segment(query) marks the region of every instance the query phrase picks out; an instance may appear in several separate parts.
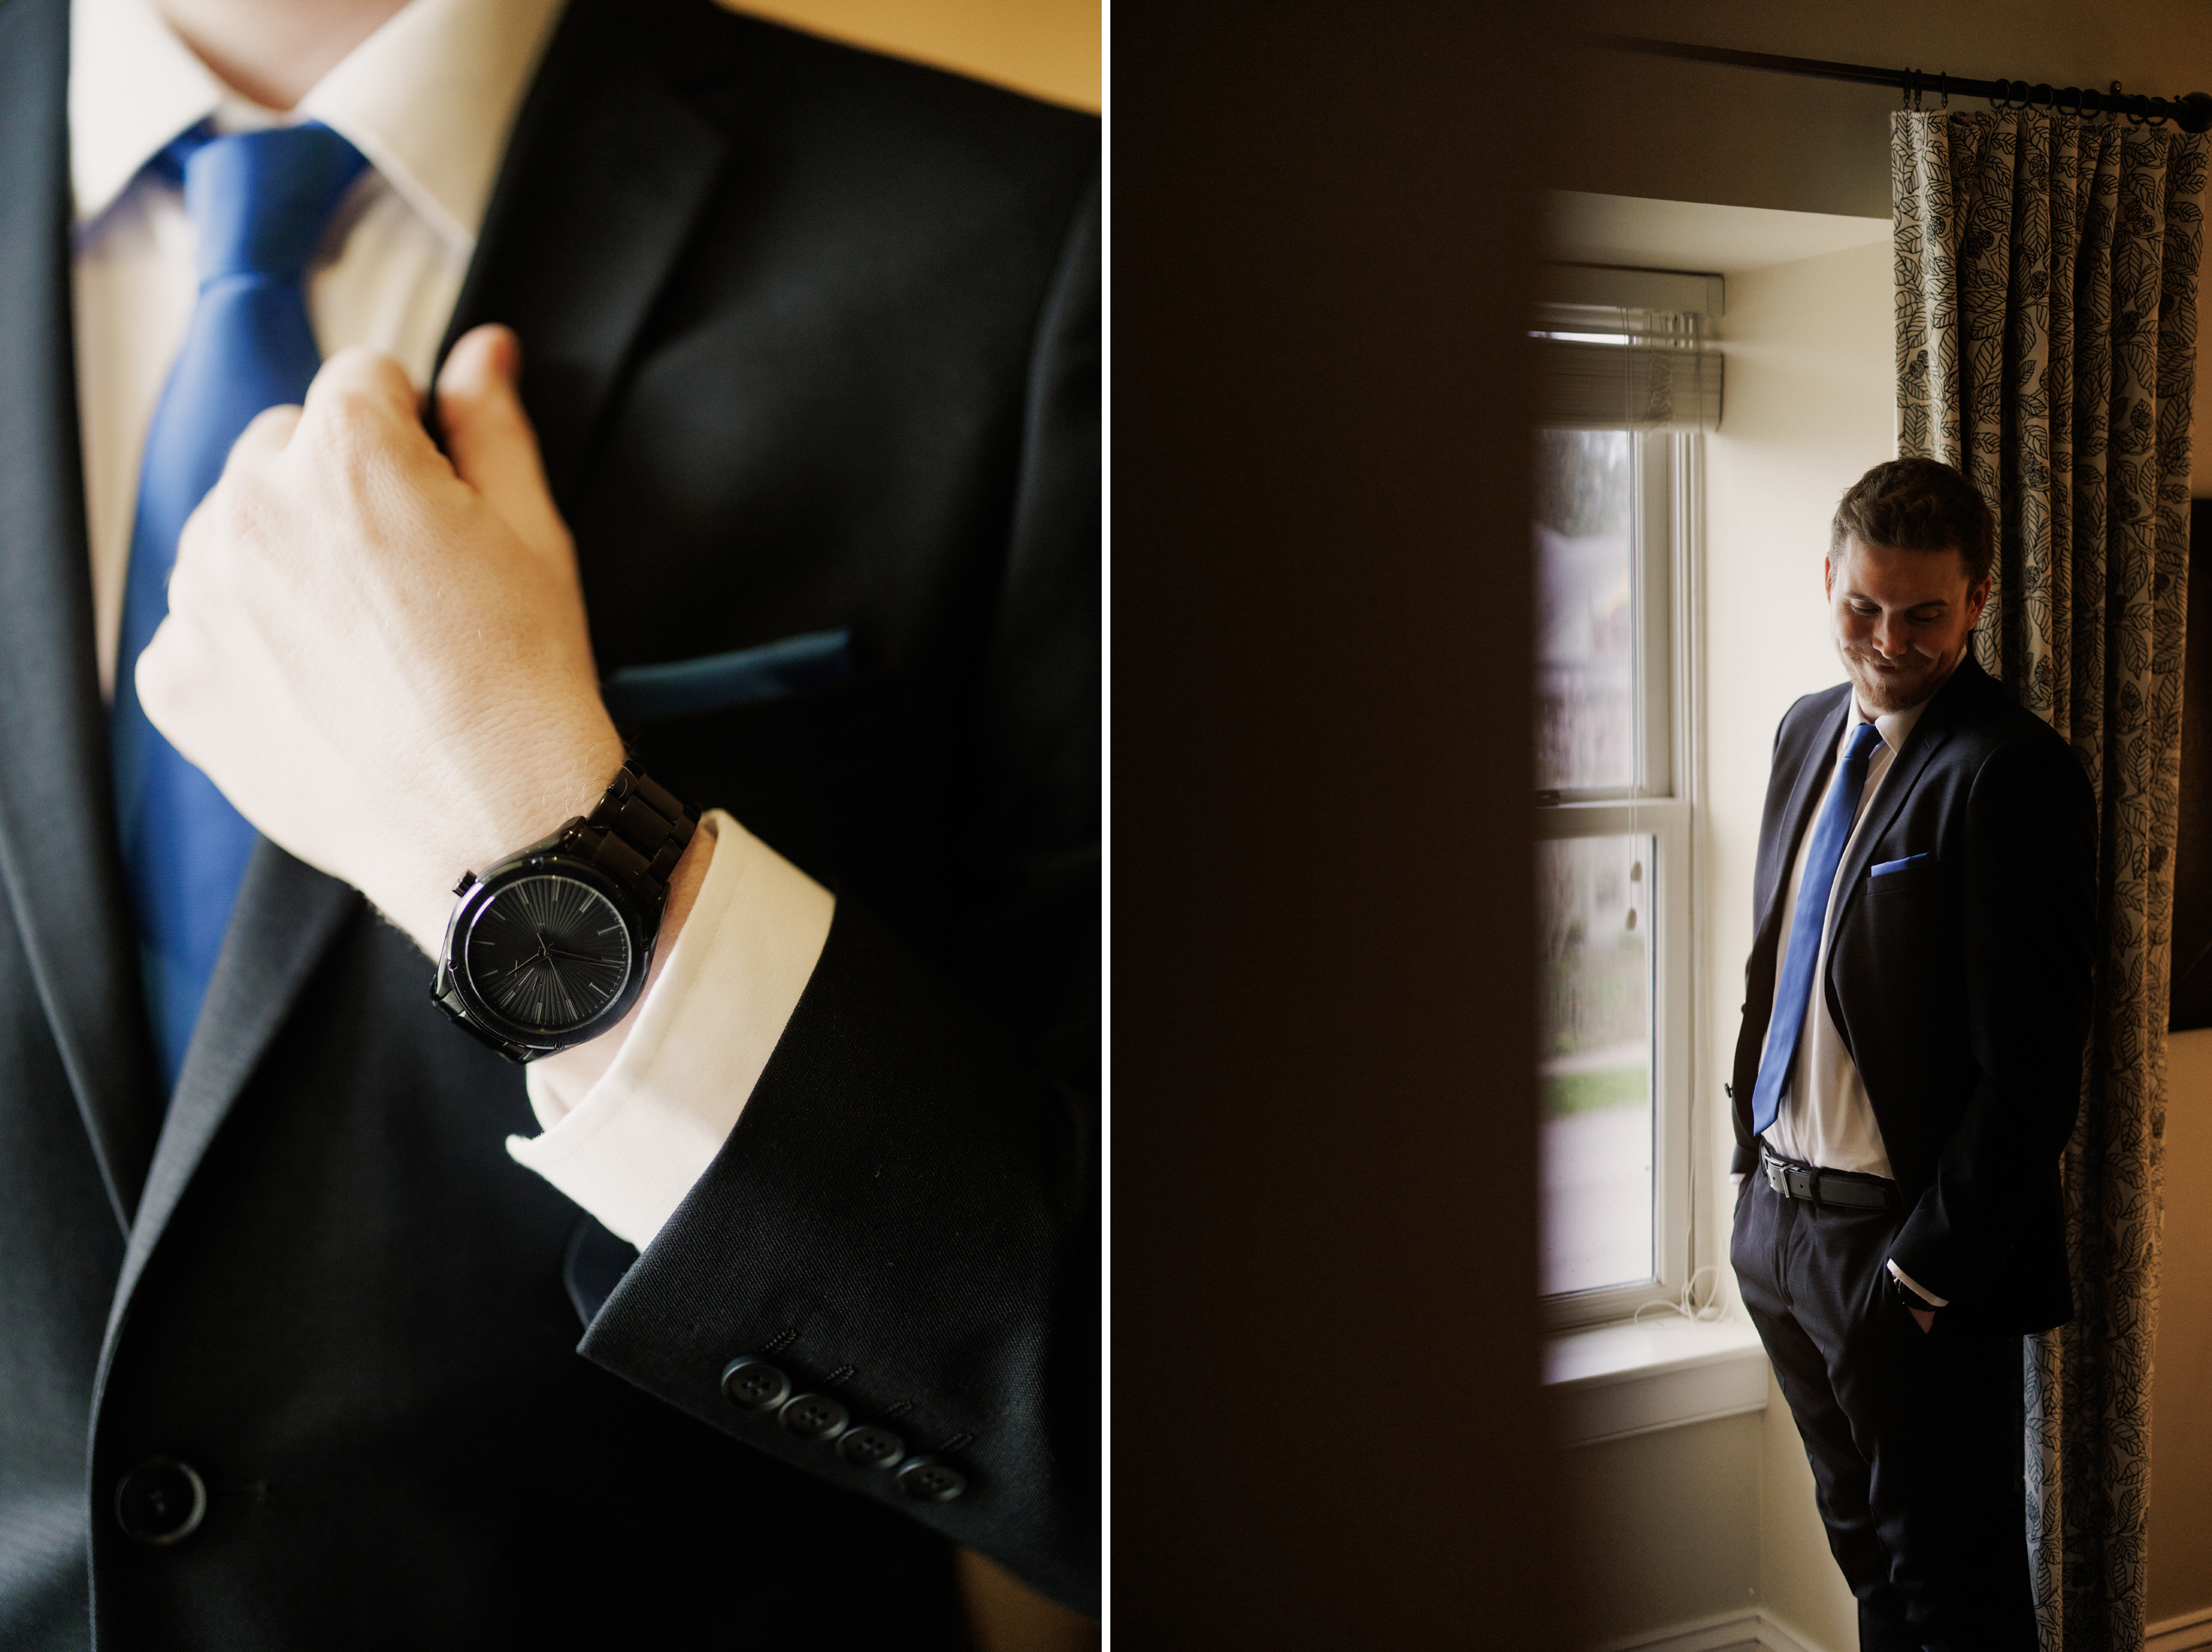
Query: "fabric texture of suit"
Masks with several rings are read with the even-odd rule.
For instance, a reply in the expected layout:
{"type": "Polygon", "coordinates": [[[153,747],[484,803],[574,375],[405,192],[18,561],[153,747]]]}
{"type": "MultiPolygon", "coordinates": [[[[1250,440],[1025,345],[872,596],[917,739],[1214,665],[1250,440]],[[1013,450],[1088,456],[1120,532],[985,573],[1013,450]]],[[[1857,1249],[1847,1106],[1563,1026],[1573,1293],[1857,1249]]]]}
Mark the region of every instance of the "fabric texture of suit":
{"type": "Polygon", "coordinates": [[[823,958],[724,1152],[641,1258],[505,1156],[503,1138],[534,1128],[518,1072],[448,1026],[428,999],[429,963],[350,890],[260,845],[175,1096],[162,1113],[118,861],[93,650],[69,340],[65,0],[0,0],[0,1644],[171,1648],[957,1644],[950,1545],[981,1548],[1049,1594],[1089,1610],[1096,1594],[1097,149],[1091,119],[679,0],[573,0],[520,115],[449,337],[483,320],[513,325],[556,496],[576,533],[595,650],[606,672],[847,630],[846,681],[625,728],[649,772],[702,804],[722,806],[840,897],[823,958]],[[935,1505],[722,1398],[723,1366],[755,1352],[967,1472],[967,1494],[935,1505]],[[152,1454],[192,1462],[210,1489],[204,1526],[173,1547],[133,1542],[111,1512],[119,1477],[152,1454]]]}
{"type": "Polygon", "coordinates": [[[1782,1198],[1761,1172],[1750,1106],[1776,990],[1783,890],[1854,707],[1848,684],[1799,701],[1778,729],[1758,859],[1755,935],[1733,1085],[1739,1192],[1730,1255],[1744,1298],[1805,1445],[1831,1548],[1859,1603],[1861,1646],[1870,1652],[2032,1652],[2036,1632],[2025,1549],[2022,1336],[2070,1317],[2057,1167],[2078,1107],[2091,998],[2094,930],[2094,808],[2089,785],[2070,749],[1967,658],[1929,702],[1862,811],[1835,877],[1827,968],[1816,985],[1859,1071],[1895,1177],[1885,1209],[1782,1198]],[[1948,1305],[1924,1330],[1892,1293],[1891,1261],[1948,1305]]]}
{"type": "MultiPolygon", "coordinates": [[[[2094,934],[2094,803],[2077,759],[2049,726],[2019,707],[1968,656],[1931,700],[1872,800],[1838,872],[1827,972],[1818,984],[1862,1077],[1909,1212],[1892,1255],[1900,1268],[1975,1328],[2031,1332],[2063,1324],[2072,1314],[2059,1201],[2058,1163],[2079,1105],[2091,998],[2094,934]],[[1919,855],[1914,866],[1876,878],[1873,866],[1919,855]]],[[[1750,1110],[1779,965],[1781,897],[1798,843],[1827,785],[1852,697],[1847,684],[1798,701],[1778,728],[1759,842],[1754,895],[1755,932],[1734,1071],[1735,1172],[1753,1172],[1758,1161],[1750,1110]]]]}

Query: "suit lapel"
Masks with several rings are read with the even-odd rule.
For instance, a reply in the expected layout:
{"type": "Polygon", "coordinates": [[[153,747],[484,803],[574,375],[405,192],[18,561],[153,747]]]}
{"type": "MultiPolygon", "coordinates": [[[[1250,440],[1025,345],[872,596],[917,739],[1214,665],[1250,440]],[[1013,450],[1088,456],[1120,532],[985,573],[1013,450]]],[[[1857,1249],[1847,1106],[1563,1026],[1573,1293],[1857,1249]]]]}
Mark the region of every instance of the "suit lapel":
{"type": "Polygon", "coordinates": [[[1843,892],[1842,903],[1832,921],[1839,928],[1861,891],[1875,847],[1936,754],[1946,744],[1962,708],[1989,680],[1968,654],[1919,719],[1859,822],[1840,865],[1838,887],[1843,892]]]}
{"type": "Polygon", "coordinates": [[[72,349],[66,95],[68,26],[67,0],[0,0],[0,874],[57,1046],[119,1223],[130,1226],[152,1152],[158,1120],[158,1090],[115,830],[104,708],[97,682],[72,349]]]}
{"type": "Polygon", "coordinates": [[[149,1172],[111,1312],[111,1338],[139,1275],[218,1130],[299,999],[316,964],[346,920],[364,910],[362,899],[353,888],[297,861],[264,839],[256,844],[149,1172]]]}
{"type": "Polygon", "coordinates": [[[499,321],[514,328],[523,342],[523,397],[536,425],[553,490],[564,511],[571,510],[600,419],[631,349],[722,168],[728,140],[682,96],[683,87],[728,76],[733,67],[726,35],[719,29],[697,40],[648,6],[597,0],[572,0],[523,108],[488,209],[480,243],[444,344],[480,322],[499,321]]]}
{"type": "Polygon", "coordinates": [[[1842,738],[1845,719],[1851,715],[1852,701],[1847,690],[1836,708],[1817,724],[1813,747],[1800,763],[1783,816],[1779,856],[1773,881],[1758,918],[1755,933],[1767,944],[1769,929],[1777,914],[1802,840],[1842,738]]]}

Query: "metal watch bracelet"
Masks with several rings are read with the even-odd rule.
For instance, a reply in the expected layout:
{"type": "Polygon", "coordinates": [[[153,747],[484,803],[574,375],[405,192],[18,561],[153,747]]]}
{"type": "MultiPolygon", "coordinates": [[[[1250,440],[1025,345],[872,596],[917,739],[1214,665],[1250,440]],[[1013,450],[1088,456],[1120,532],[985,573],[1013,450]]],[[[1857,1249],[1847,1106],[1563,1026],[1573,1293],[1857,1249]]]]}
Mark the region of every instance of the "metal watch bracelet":
{"type": "Polygon", "coordinates": [[[559,851],[594,863],[632,892],[649,920],[657,924],[666,902],[670,878],[696,829],[701,812],[654,782],[631,759],[626,759],[589,815],[573,822],[559,836],[559,851]]]}

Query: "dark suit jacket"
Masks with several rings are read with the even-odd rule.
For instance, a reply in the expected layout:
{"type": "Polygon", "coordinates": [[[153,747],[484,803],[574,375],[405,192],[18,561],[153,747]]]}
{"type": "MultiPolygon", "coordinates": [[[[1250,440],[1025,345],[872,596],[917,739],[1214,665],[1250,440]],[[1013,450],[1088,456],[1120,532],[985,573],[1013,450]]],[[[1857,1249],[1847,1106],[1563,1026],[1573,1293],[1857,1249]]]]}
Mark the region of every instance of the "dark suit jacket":
{"type": "Polygon", "coordinates": [[[1092,119],[677,0],[573,0],[520,116],[454,326],[514,324],[556,492],[577,533],[596,650],[606,670],[849,628],[850,680],[779,700],[702,709],[627,731],[651,773],[740,819],[841,895],[826,951],[727,1149],[641,1259],[504,1154],[505,1136],[534,1130],[519,1072],[445,1025],[427,995],[430,965],[346,888],[261,845],[172,1103],[158,1096],[111,821],[84,541],[69,319],[66,0],[0,0],[0,1646],[251,1649],[941,1645],[958,1639],[951,1544],[983,1549],[1051,1595],[1090,1608],[1096,1578],[1097,153],[1092,119]],[[966,1496],[931,1505],[721,1396],[725,1363],[757,1352],[969,1475],[966,1496]],[[171,1547],[129,1539],[113,1513],[121,1477],[156,1453],[189,1461],[211,1488],[205,1525],[171,1547]]]}
{"type": "MultiPolygon", "coordinates": [[[[2069,747],[1968,658],[1929,702],[1874,796],[1840,869],[1823,994],[1859,1071],[1910,1213],[1891,1255],[1917,1283],[1950,1301],[1957,1323],[1993,1330],[2041,1331],[2071,1318],[2070,1290],[2063,1241],[2057,1165],[2080,1104],[2094,967],[2096,816],[2091,789],[2069,747]],[[1927,859],[1877,878],[1870,867],[1918,855],[1927,859]]],[[[1801,841],[1825,792],[1851,702],[1847,684],[1797,701],[1778,728],[1758,855],[1753,943],[1733,1082],[1737,1172],[1757,1166],[1750,1111],[1781,949],[1781,897],[1801,841]]]]}

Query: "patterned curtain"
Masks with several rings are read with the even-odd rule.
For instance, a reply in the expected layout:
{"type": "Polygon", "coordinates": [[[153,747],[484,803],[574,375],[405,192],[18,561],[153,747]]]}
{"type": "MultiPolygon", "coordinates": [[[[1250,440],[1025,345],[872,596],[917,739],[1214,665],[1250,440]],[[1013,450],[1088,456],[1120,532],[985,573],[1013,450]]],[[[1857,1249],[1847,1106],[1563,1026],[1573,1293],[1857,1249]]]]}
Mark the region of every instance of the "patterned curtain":
{"type": "Polygon", "coordinates": [[[2102,948],[2082,1115],[2063,1166],[2076,1316],[2072,1325],[2026,1344],[2030,1541],[2044,1652],[2139,1652],[2144,1642],[2151,1367],[2156,1318],[2171,889],[2187,565],[2190,413],[2207,137],[2065,115],[1898,113],[1892,148],[1900,451],[1952,461],[1975,480],[2001,522],[1999,577],[1974,641],[1980,662],[2072,744],[2099,797],[2102,948]]]}

